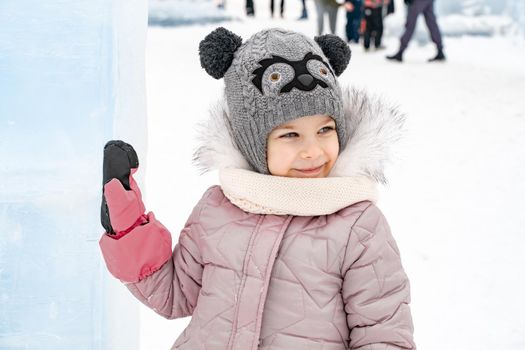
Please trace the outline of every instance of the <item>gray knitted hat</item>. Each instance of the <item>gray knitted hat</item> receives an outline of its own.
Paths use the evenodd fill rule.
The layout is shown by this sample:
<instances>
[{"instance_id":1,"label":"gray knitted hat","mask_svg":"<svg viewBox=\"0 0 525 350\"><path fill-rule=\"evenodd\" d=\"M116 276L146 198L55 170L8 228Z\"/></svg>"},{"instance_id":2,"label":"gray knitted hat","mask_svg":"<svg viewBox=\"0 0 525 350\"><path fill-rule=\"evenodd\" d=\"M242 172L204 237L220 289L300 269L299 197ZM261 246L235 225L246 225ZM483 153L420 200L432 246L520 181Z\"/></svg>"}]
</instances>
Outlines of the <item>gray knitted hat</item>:
<instances>
[{"instance_id":1,"label":"gray knitted hat","mask_svg":"<svg viewBox=\"0 0 525 350\"><path fill-rule=\"evenodd\" d=\"M204 38L199 45L201 65L207 73L217 79L224 77L227 105L229 110L228 121L232 135L237 147L255 171L264 174L269 174L266 158L267 136L278 125L303 116L319 114L329 115L335 120L341 152L346 146L349 134L343 113L342 96L337 78L347 67L351 54L348 45L341 39L334 35L316 36L313 40L299 33L276 28L263 30L255 34L243 44L240 37L220 26Z\"/></svg>"}]
</instances>

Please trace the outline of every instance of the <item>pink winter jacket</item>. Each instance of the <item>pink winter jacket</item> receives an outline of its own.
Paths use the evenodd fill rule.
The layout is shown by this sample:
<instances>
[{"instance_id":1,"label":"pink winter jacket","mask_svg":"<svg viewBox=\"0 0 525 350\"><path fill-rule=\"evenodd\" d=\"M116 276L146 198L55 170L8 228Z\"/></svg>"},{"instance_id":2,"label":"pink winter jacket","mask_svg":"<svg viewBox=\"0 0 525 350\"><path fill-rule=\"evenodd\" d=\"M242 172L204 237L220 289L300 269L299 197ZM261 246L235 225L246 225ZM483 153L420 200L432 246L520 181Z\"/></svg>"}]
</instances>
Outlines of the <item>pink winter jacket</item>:
<instances>
[{"instance_id":1,"label":"pink winter jacket","mask_svg":"<svg viewBox=\"0 0 525 350\"><path fill-rule=\"evenodd\" d=\"M234 182L230 173L221 173L221 186L211 186L194 208L172 249L170 232L150 212L147 216L148 223L138 226L118 239L103 234L100 244L109 271L123 282L140 301L168 319L192 316L190 323L171 348L182 350L291 350L301 349L336 350L352 349L367 350L414 349L413 328L409 305L410 293L409 281L402 267L399 250L384 216L374 203L376 199L374 184L385 181L382 169L388 143L397 137L403 122L402 116L360 91L345 91L345 109L347 117L354 127L353 136L328 179L308 182L320 191L303 191L304 182L241 171L236 173ZM249 170L239 156L222 158L223 153L236 151L222 123L228 112L223 103L212 116L213 128L205 124L207 142L197 152L197 160L203 168L236 168ZM338 197L341 185L344 181L346 194ZM259 179L270 179L261 191Z\"/></svg>"}]
</instances>

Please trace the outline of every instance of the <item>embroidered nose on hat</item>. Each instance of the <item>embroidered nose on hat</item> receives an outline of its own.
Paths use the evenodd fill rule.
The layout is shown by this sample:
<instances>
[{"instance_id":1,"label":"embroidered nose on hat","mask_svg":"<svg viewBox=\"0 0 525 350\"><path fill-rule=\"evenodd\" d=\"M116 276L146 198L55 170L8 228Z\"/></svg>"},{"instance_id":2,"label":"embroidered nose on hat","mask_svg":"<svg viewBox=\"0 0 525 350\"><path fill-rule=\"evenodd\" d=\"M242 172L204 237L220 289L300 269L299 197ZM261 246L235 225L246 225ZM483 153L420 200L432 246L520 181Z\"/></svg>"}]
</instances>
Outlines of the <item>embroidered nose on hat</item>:
<instances>
[{"instance_id":1,"label":"embroidered nose on hat","mask_svg":"<svg viewBox=\"0 0 525 350\"><path fill-rule=\"evenodd\" d=\"M343 113L341 91L337 78L346 68L350 60L351 52L347 44L337 36L329 34L311 39L300 33L277 28L267 29L256 33L244 43L240 37L224 28L219 27L204 38L199 45L201 65L212 77L219 79L224 77L226 98L229 111L228 124L236 146L254 170L263 174L269 174L266 159L267 135L278 125L303 116L319 114L330 115L335 121L341 151L345 148L349 134Z\"/></svg>"},{"instance_id":2,"label":"embroidered nose on hat","mask_svg":"<svg viewBox=\"0 0 525 350\"><path fill-rule=\"evenodd\" d=\"M310 74L302 74L296 78L301 83L304 88L301 88L301 86L298 86L299 89L306 91L309 91L314 88L313 87L311 83L315 80L314 79Z\"/></svg>"}]
</instances>

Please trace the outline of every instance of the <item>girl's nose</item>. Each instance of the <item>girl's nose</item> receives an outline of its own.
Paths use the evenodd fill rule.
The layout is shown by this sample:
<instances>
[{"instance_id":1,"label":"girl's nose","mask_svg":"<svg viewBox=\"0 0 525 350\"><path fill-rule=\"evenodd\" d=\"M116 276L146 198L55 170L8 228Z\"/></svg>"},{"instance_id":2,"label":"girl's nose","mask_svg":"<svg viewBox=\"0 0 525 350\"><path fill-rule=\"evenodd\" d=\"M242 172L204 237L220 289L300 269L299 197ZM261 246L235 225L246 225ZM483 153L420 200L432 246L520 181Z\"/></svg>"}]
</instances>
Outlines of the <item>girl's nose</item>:
<instances>
[{"instance_id":1,"label":"girl's nose","mask_svg":"<svg viewBox=\"0 0 525 350\"><path fill-rule=\"evenodd\" d=\"M315 159L322 155L323 151L321 147L317 143L313 142L310 142L304 147L300 154L302 158L308 158Z\"/></svg>"}]
</instances>

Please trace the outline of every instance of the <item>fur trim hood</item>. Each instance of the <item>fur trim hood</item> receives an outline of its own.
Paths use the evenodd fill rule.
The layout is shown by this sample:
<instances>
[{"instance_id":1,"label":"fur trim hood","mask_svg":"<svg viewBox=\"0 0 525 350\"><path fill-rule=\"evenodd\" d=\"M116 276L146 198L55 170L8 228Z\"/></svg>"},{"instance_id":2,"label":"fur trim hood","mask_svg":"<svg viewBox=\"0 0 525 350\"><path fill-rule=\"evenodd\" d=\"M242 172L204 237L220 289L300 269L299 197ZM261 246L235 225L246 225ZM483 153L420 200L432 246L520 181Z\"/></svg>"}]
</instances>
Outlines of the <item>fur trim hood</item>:
<instances>
[{"instance_id":1,"label":"fur trim hood","mask_svg":"<svg viewBox=\"0 0 525 350\"><path fill-rule=\"evenodd\" d=\"M391 158L391 146L402 137L404 130L405 115L399 112L398 107L389 105L377 96L373 96L362 90L354 88L344 88L343 93L343 105L344 113L350 133L347 145L340 153L329 177L367 177L377 183L386 184L387 180L384 169L385 165ZM193 160L197 167L204 173L211 170L232 169L242 169L254 171L249 165L235 145L228 126L228 109L225 96L210 109L210 117L197 125L198 146L194 153Z\"/></svg>"}]
</instances>

